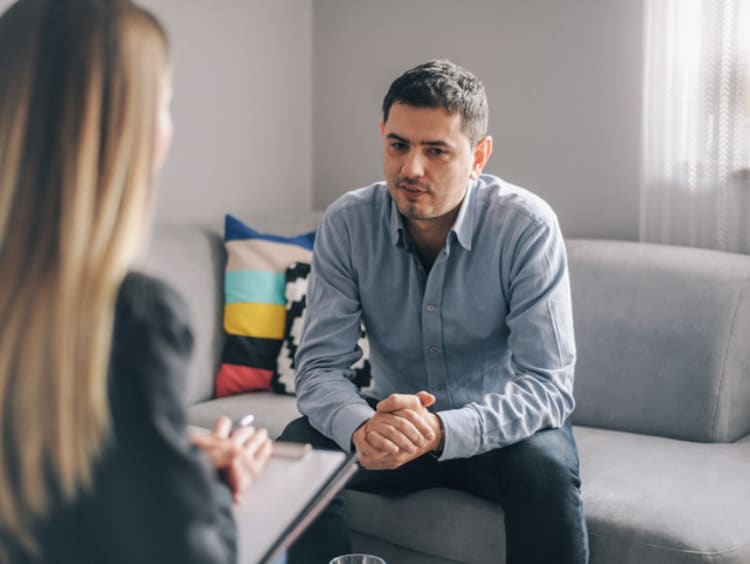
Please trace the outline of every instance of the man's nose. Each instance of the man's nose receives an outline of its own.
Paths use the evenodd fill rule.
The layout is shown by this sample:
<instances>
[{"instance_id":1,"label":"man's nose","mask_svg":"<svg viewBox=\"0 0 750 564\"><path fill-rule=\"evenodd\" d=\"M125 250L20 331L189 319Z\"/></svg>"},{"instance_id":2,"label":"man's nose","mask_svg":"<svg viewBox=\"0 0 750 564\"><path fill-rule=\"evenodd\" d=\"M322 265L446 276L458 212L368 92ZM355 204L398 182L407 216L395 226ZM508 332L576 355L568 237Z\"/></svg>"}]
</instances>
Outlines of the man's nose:
<instances>
[{"instance_id":1,"label":"man's nose","mask_svg":"<svg viewBox=\"0 0 750 564\"><path fill-rule=\"evenodd\" d=\"M408 177L408 178L421 177L424 175L424 166L423 157L420 152L420 151L412 149L404 157L401 169L401 176Z\"/></svg>"}]
</instances>

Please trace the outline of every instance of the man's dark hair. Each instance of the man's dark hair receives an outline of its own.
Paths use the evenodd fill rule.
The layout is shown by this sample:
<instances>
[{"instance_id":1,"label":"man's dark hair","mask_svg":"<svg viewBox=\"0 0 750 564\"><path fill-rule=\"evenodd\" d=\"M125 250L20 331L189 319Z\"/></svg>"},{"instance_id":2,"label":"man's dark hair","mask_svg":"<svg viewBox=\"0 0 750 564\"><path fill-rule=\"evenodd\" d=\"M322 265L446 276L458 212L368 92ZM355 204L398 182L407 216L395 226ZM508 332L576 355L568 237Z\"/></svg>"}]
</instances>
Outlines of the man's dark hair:
<instances>
[{"instance_id":1,"label":"man's dark hair","mask_svg":"<svg viewBox=\"0 0 750 564\"><path fill-rule=\"evenodd\" d=\"M488 119L488 103L483 85L475 75L447 60L433 60L419 65L406 71L392 83L383 101L383 123L387 121L390 109L395 102L416 107L443 108L450 114L460 113L462 120L462 127L472 146L487 133Z\"/></svg>"}]
</instances>

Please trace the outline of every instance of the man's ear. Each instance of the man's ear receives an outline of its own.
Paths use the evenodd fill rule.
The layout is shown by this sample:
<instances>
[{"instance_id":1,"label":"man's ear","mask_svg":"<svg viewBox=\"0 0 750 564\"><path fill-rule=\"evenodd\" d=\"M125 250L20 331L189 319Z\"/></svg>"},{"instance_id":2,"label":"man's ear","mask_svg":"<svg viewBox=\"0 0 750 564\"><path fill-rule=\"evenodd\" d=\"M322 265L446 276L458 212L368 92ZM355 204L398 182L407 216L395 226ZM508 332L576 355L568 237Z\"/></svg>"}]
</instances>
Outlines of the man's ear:
<instances>
[{"instance_id":1,"label":"man's ear","mask_svg":"<svg viewBox=\"0 0 750 564\"><path fill-rule=\"evenodd\" d=\"M484 167L491 156L493 145L493 140L491 136L486 135L477 142L473 150L473 158L474 158L470 175L470 179L477 179L481 174Z\"/></svg>"},{"instance_id":2,"label":"man's ear","mask_svg":"<svg viewBox=\"0 0 750 564\"><path fill-rule=\"evenodd\" d=\"M385 122L383 121L380 122L380 126L381 136L383 136L383 138L385 134L384 133Z\"/></svg>"}]
</instances>

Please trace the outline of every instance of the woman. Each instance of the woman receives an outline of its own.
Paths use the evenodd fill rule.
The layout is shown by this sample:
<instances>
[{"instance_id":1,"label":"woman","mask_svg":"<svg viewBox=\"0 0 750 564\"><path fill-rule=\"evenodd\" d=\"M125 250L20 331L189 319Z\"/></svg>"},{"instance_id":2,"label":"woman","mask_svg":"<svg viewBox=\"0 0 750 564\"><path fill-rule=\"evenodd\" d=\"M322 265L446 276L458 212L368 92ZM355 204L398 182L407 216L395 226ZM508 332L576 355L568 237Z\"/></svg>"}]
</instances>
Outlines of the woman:
<instances>
[{"instance_id":1,"label":"woman","mask_svg":"<svg viewBox=\"0 0 750 564\"><path fill-rule=\"evenodd\" d=\"M0 562L229 562L235 559L235 531L230 507L261 469L271 452L267 433L245 428L229 436L229 420L219 419L212 435L188 440L181 391L192 342L183 301L164 284L128 271L147 230L151 207L153 177L164 159L171 136L169 109L170 87L166 34L154 17L128 0L18 0L0 19L0 390Z\"/></svg>"}]
</instances>

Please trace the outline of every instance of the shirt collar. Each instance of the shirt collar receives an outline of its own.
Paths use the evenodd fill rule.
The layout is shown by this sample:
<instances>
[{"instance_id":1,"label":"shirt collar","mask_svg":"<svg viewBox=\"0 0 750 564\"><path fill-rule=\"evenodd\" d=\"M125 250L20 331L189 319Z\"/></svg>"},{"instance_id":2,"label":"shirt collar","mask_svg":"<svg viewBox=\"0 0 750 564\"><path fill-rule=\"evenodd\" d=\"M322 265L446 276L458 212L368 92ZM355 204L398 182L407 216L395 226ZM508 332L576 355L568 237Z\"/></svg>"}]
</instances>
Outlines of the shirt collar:
<instances>
[{"instance_id":1,"label":"shirt collar","mask_svg":"<svg viewBox=\"0 0 750 564\"><path fill-rule=\"evenodd\" d=\"M448 242L451 238L451 233L455 233L455 237L459 244L467 250L471 250L471 244L475 221L474 214L474 204L476 188L478 180L473 180L469 184L464 198L460 206L458 215L451 229L448 234ZM389 227L391 234L392 242L394 246L402 246L408 249L409 245L407 231L402 217L393 199L389 194L390 206Z\"/></svg>"},{"instance_id":2,"label":"shirt collar","mask_svg":"<svg viewBox=\"0 0 750 564\"><path fill-rule=\"evenodd\" d=\"M471 250L472 236L474 230L475 218L475 208L474 203L476 190L477 180L473 180L469 184L464 198L462 202L455 222L451 229L460 245L467 250Z\"/></svg>"}]
</instances>

